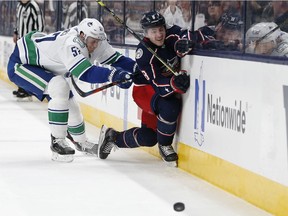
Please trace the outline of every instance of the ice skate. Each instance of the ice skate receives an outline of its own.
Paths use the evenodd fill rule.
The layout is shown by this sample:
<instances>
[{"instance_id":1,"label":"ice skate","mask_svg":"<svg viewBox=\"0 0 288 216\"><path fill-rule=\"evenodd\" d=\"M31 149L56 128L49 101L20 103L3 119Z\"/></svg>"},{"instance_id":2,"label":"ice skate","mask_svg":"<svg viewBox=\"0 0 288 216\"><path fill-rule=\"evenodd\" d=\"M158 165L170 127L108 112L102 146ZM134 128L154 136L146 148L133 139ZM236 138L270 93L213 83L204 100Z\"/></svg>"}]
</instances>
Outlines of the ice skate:
<instances>
[{"instance_id":1,"label":"ice skate","mask_svg":"<svg viewBox=\"0 0 288 216\"><path fill-rule=\"evenodd\" d=\"M163 160L164 161L166 162L168 166L175 167L177 167L177 163L178 157L177 153L175 152L172 146L173 145L167 145L169 146L160 145L159 143L158 147L159 145L159 152Z\"/></svg>"},{"instance_id":2,"label":"ice skate","mask_svg":"<svg viewBox=\"0 0 288 216\"><path fill-rule=\"evenodd\" d=\"M80 142L76 142L73 138L69 132L68 132L66 137L74 144L76 149L81 152L88 155L94 156L98 156L98 144L90 142L91 141Z\"/></svg>"},{"instance_id":3,"label":"ice skate","mask_svg":"<svg viewBox=\"0 0 288 216\"><path fill-rule=\"evenodd\" d=\"M29 94L24 90L19 89L16 93L15 91L13 91L13 95L14 93L15 92L15 96L16 96L18 102L32 102L33 100L31 95Z\"/></svg>"},{"instance_id":4,"label":"ice skate","mask_svg":"<svg viewBox=\"0 0 288 216\"><path fill-rule=\"evenodd\" d=\"M106 159L114 147L117 147L116 142L115 144L117 132L113 129L112 128L108 128L104 125L102 125L99 138L98 147L98 157L101 159Z\"/></svg>"},{"instance_id":5,"label":"ice skate","mask_svg":"<svg viewBox=\"0 0 288 216\"><path fill-rule=\"evenodd\" d=\"M18 92L18 90L15 90L11 93L15 96L15 98Z\"/></svg>"},{"instance_id":6,"label":"ice skate","mask_svg":"<svg viewBox=\"0 0 288 216\"><path fill-rule=\"evenodd\" d=\"M56 138L55 137L51 135L51 145L50 147L52 151L52 159L53 161L64 162L72 162L74 158L75 150L69 146L68 142L64 139Z\"/></svg>"}]
</instances>

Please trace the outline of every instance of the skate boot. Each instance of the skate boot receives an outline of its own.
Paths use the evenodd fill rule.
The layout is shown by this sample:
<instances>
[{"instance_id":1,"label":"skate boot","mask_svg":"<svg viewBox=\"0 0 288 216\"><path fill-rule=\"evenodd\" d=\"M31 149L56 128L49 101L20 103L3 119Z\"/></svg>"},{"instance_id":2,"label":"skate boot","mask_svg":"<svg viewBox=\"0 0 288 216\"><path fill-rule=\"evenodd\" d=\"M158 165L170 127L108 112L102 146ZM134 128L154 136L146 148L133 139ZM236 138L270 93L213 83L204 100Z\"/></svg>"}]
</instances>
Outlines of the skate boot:
<instances>
[{"instance_id":1,"label":"skate boot","mask_svg":"<svg viewBox=\"0 0 288 216\"><path fill-rule=\"evenodd\" d=\"M12 93L16 98L17 93L18 95L18 90L14 90Z\"/></svg>"},{"instance_id":2,"label":"skate boot","mask_svg":"<svg viewBox=\"0 0 288 216\"><path fill-rule=\"evenodd\" d=\"M89 141L81 142L76 142L73 138L69 132L68 132L66 137L74 144L76 149L81 152L85 154L93 156L97 156L98 154L98 144L93 143Z\"/></svg>"},{"instance_id":3,"label":"skate boot","mask_svg":"<svg viewBox=\"0 0 288 216\"><path fill-rule=\"evenodd\" d=\"M59 138L55 138L55 137L51 135L51 145L50 147L52 151L52 159L53 161L64 162L72 162L74 158L75 150L69 146L68 142L64 139Z\"/></svg>"},{"instance_id":4,"label":"skate boot","mask_svg":"<svg viewBox=\"0 0 288 216\"><path fill-rule=\"evenodd\" d=\"M108 128L104 125L102 125L99 138L98 147L98 157L101 159L106 159L110 153L113 148L113 147L117 147L116 143L116 137L117 133L114 129L110 128Z\"/></svg>"},{"instance_id":5,"label":"skate boot","mask_svg":"<svg viewBox=\"0 0 288 216\"><path fill-rule=\"evenodd\" d=\"M172 146L173 145L167 145L169 146L160 145L159 143L158 147L159 145L159 152L163 160L164 161L168 163L169 163L169 165L173 166L177 166L178 155L177 154L174 150Z\"/></svg>"},{"instance_id":6,"label":"skate boot","mask_svg":"<svg viewBox=\"0 0 288 216\"><path fill-rule=\"evenodd\" d=\"M20 102L28 101L32 101L32 96L29 94L23 89L19 88L16 94L17 101ZM14 92L13 93L14 95Z\"/></svg>"}]
</instances>

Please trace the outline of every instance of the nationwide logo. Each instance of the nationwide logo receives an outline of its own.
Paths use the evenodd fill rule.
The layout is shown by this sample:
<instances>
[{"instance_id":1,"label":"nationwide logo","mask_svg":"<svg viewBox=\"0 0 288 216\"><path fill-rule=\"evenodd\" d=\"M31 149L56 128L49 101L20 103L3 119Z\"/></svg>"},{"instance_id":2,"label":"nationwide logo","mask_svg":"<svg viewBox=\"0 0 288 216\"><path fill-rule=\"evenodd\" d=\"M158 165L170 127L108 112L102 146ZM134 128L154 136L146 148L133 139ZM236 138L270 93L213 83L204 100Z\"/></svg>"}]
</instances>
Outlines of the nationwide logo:
<instances>
[{"instance_id":1,"label":"nationwide logo","mask_svg":"<svg viewBox=\"0 0 288 216\"><path fill-rule=\"evenodd\" d=\"M195 105L194 124L194 141L201 147L204 142L205 122L205 101L206 83L204 79L203 81L203 60L202 62L199 77L198 79L195 79Z\"/></svg>"},{"instance_id":2,"label":"nationwide logo","mask_svg":"<svg viewBox=\"0 0 288 216\"><path fill-rule=\"evenodd\" d=\"M200 69L200 73L198 79L195 79L195 104L194 111L195 109L194 118L194 141L200 146L202 146L205 140L205 123L211 124L238 132L244 134L246 130L246 112L243 108L244 103L240 100L234 100L234 105L230 106L224 105L221 95L217 97L212 94L206 94L206 82L203 78L204 73L203 68L203 60ZM249 106L246 102L246 108ZM205 122L205 114L207 119ZM206 101L206 96L207 98L207 104ZM206 103L207 105L207 111L206 108Z\"/></svg>"},{"instance_id":3,"label":"nationwide logo","mask_svg":"<svg viewBox=\"0 0 288 216\"><path fill-rule=\"evenodd\" d=\"M242 104L243 104L241 100L239 101L235 100L234 105L233 107L222 105L221 97L215 97L214 99L212 94L208 94L208 98L207 117L207 122L218 126L236 131L244 134L246 130L246 113L243 109Z\"/></svg>"}]
</instances>

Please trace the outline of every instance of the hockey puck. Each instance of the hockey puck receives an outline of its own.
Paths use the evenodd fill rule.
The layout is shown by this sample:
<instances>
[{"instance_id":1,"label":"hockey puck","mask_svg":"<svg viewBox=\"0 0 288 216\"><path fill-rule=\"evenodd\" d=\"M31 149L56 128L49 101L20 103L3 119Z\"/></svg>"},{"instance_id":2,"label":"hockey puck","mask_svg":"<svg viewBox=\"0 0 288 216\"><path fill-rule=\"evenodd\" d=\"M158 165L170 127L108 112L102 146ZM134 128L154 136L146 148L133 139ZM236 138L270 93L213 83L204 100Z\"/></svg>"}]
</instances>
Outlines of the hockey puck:
<instances>
[{"instance_id":1,"label":"hockey puck","mask_svg":"<svg viewBox=\"0 0 288 216\"><path fill-rule=\"evenodd\" d=\"M180 202L176 202L178 203L175 203L173 207L174 207L174 210L179 212L184 210L185 208L185 207L184 203Z\"/></svg>"}]
</instances>

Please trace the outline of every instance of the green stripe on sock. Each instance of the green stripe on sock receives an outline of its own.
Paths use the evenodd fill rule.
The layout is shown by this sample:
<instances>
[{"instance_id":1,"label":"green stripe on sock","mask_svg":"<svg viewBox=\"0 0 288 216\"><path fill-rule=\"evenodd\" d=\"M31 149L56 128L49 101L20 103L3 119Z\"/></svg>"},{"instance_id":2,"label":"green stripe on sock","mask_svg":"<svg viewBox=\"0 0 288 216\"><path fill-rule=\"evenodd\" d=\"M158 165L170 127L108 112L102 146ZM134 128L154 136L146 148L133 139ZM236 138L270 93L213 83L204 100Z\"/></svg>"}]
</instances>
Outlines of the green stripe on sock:
<instances>
[{"instance_id":1,"label":"green stripe on sock","mask_svg":"<svg viewBox=\"0 0 288 216\"><path fill-rule=\"evenodd\" d=\"M53 112L49 110L48 112L48 116L49 122L59 123L63 124L64 123L68 123L68 113L69 115L68 111L66 112Z\"/></svg>"},{"instance_id":2,"label":"green stripe on sock","mask_svg":"<svg viewBox=\"0 0 288 216\"><path fill-rule=\"evenodd\" d=\"M73 134L71 135L83 134L85 130L85 124L84 123L80 124L80 125L76 127L72 127L71 126L69 127L68 125L68 129L69 133Z\"/></svg>"}]
</instances>

